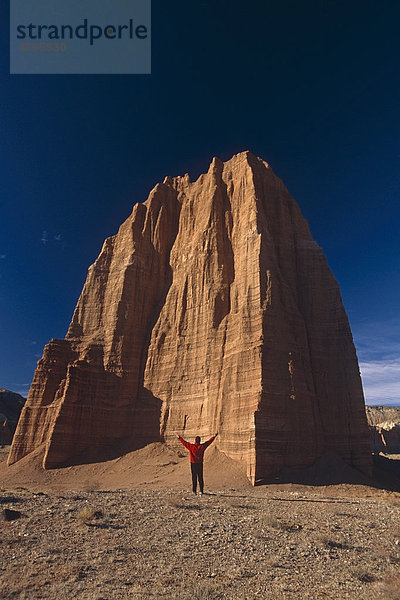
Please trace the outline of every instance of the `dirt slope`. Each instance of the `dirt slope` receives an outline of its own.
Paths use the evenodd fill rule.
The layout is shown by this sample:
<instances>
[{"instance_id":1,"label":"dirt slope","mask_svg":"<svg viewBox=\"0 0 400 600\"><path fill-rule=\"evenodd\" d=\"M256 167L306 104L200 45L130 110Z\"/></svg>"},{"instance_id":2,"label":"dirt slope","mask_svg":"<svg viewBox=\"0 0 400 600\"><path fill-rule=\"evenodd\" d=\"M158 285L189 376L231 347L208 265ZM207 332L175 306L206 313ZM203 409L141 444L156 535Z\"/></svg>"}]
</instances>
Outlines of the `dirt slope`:
<instances>
[{"instance_id":1,"label":"dirt slope","mask_svg":"<svg viewBox=\"0 0 400 600\"><path fill-rule=\"evenodd\" d=\"M187 451L177 442L176 446L157 443L151 444L142 449L132 452L111 460L48 470L42 468L43 449L41 447L14 465L7 466L5 462L0 463L0 487L24 487L31 490L49 491L94 489L103 490L129 489L141 487L182 489L190 484L190 465ZM206 486L222 489L228 487L244 489L251 488L245 474L235 462L212 446L206 451L204 469Z\"/></svg>"}]
</instances>

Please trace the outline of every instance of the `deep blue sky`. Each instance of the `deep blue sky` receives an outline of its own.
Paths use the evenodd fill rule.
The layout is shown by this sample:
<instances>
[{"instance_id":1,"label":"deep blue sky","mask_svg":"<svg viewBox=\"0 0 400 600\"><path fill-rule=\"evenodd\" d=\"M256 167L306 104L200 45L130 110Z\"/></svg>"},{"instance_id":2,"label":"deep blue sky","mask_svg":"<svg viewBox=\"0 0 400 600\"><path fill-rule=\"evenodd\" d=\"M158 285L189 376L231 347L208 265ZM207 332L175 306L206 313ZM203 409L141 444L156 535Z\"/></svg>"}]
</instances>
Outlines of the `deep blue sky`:
<instances>
[{"instance_id":1,"label":"deep blue sky","mask_svg":"<svg viewBox=\"0 0 400 600\"><path fill-rule=\"evenodd\" d=\"M367 403L400 403L400 273L399 266L400 174L400 3L393 1L254 1L216 0L169 2L158 0L152 4L152 75L45 75L39 76L9 75L8 7L1 2L0 161L0 387L26 394L45 342L65 334L89 266L99 253L104 238L115 233L136 202L145 200L150 189L166 175L189 173L193 178L205 170L214 154L224 160L245 148L266 159L297 200L341 287L361 363Z\"/></svg>"}]
</instances>

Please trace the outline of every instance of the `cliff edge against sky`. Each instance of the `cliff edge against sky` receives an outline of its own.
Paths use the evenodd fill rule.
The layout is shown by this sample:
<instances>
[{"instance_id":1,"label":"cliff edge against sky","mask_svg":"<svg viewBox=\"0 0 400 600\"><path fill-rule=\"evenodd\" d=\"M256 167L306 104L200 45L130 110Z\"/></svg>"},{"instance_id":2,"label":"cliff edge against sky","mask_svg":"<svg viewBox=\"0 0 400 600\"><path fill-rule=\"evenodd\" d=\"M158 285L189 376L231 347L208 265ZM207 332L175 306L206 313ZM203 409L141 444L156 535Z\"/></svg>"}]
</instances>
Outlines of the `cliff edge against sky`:
<instances>
[{"instance_id":1,"label":"cliff edge against sky","mask_svg":"<svg viewBox=\"0 0 400 600\"><path fill-rule=\"evenodd\" d=\"M337 283L296 202L263 160L245 151L224 162L214 158L207 172L191 183L188 176L167 178L152 190L146 202L136 205L115 236L107 239L97 260L90 268L66 338L49 342L39 363L15 436L9 458L10 465L44 444L44 468L64 464L78 456L83 463L88 450L106 452L121 438L128 438L135 448L159 440L168 442L179 433L187 438L219 432L218 449L243 464L252 483L271 476L283 467L305 467L329 449L339 454L347 463L369 473L371 465L370 443L358 364L350 328Z\"/></svg>"}]
</instances>

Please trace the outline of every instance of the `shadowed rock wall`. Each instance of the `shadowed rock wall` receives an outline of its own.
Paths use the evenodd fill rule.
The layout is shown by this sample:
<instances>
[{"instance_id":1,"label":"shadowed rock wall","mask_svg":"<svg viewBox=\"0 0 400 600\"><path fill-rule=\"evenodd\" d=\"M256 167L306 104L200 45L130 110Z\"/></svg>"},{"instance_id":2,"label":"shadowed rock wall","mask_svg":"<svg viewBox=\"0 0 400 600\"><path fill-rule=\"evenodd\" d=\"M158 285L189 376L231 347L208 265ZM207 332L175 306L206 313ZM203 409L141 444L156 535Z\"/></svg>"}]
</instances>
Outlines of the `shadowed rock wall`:
<instances>
[{"instance_id":1,"label":"shadowed rock wall","mask_svg":"<svg viewBox=\"0 0 400 600\"><path fill-rule=\"evenodd\" d=\"M0 387L0 445L7 445L11 444L20 414L26 399L19 394L10 391Z\"/></svg>"}]
</instances>

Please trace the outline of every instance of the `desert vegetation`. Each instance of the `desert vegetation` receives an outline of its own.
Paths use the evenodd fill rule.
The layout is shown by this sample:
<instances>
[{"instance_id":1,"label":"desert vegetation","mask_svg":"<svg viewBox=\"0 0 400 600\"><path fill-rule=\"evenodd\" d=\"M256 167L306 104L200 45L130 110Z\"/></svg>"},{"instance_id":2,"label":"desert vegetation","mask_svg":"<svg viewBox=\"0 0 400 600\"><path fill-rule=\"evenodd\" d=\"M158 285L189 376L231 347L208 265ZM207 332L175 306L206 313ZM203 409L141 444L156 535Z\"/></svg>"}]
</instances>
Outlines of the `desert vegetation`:
<instances>
[{"instance_id":1,"label":"desert vegetation","mask_svg":"<svg viewBox=\"0 0 400 600\"><path fill-rule=\"evenodd\" d=\"M3 490L0 494L1 507L17 510L22 514L18 520L1 522L1 596L4 600L29 599L79 598L83 600L116 600L130 598L137 600L168 599L189 600L224 600L345 598L365 600L371 598L386 600L399 598L400 538L400 493L347 485L322 487L284 485L280 486L265 486L251 490L228 489L211 492L200 498L184 491L152 489L64 492L33 492L26 489Z\"/></svg>"}]
</instances>

